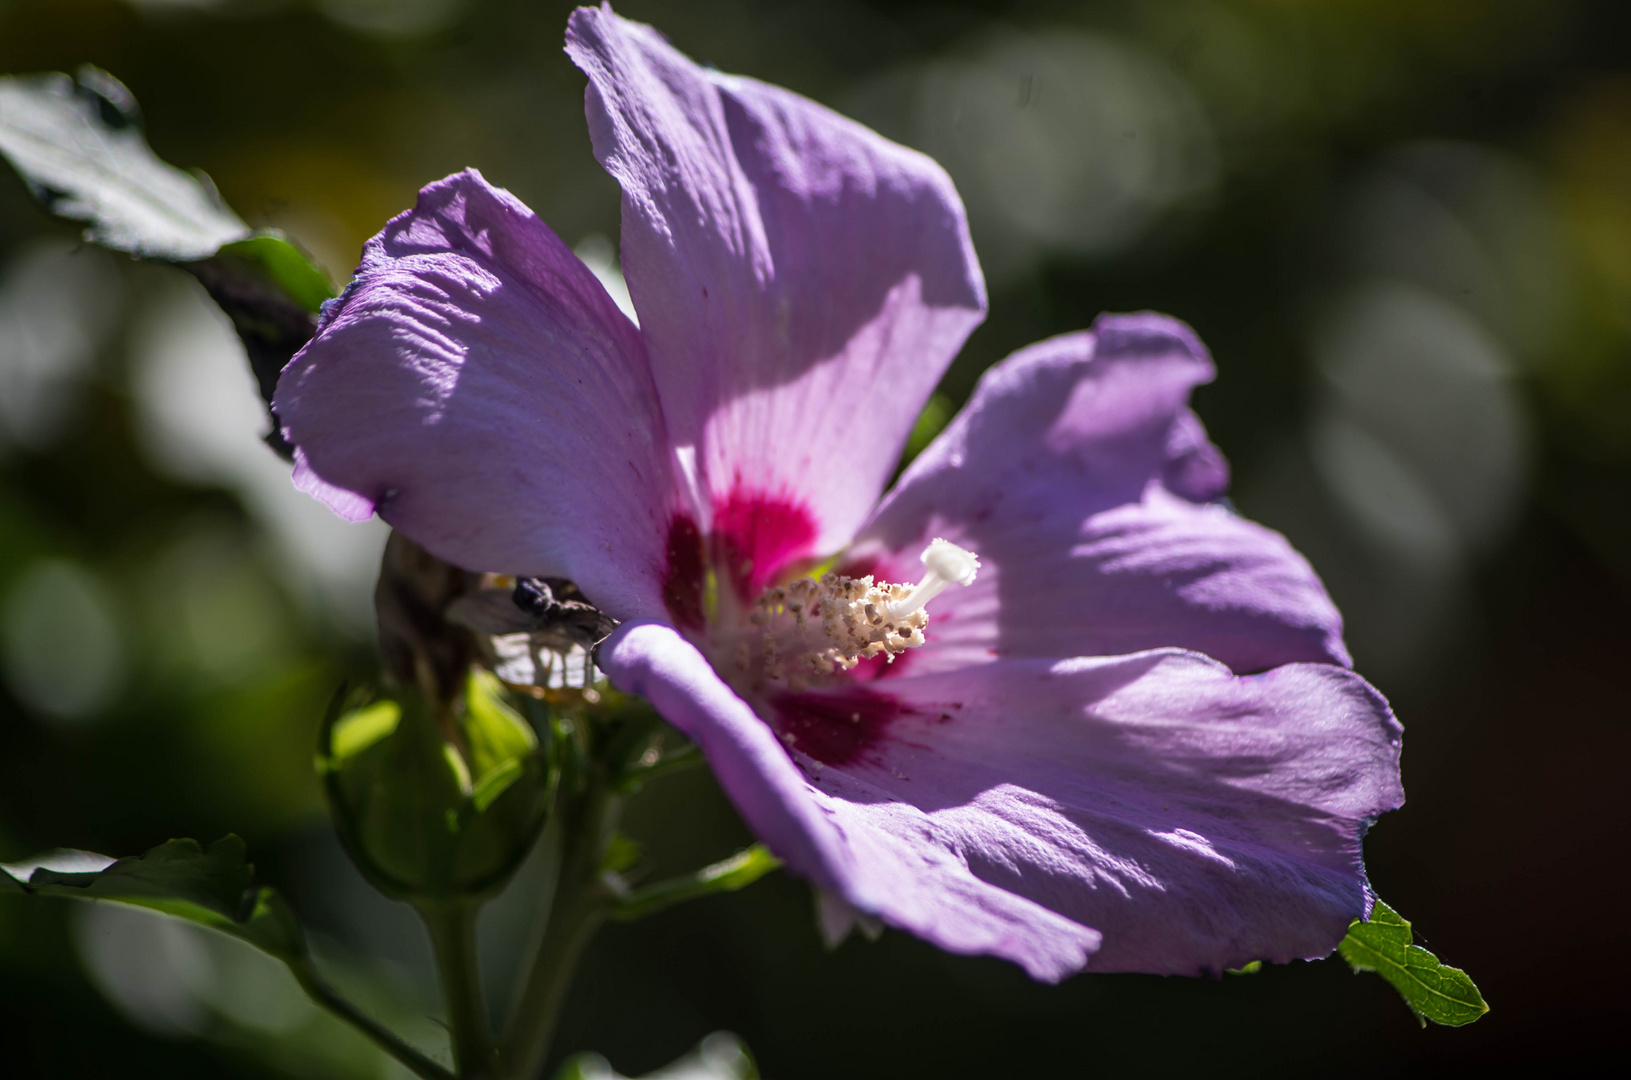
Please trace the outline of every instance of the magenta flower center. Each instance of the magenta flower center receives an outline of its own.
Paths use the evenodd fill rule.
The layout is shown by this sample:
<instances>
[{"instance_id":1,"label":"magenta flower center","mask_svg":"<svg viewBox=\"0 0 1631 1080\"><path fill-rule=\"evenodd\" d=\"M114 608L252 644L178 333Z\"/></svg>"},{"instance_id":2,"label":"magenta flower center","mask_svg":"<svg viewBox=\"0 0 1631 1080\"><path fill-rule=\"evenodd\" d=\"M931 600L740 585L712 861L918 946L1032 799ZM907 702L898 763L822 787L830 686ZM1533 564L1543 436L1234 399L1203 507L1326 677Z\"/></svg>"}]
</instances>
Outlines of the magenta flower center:
<instances>
[{"instance_id":1,"label":"magenta flower center","mask_svg":"<svg viewBox=\"0 0 1631 1080\"><path fill-rule=\"evenodd\" d=\"M971 584L980 564L974 553L938 538L922 553L925 575L916 585L875 580L872 575L853 577L831 572L765 588L750 605L742 605L725 589L712 607L703 646L715 668L751 701L777 691L800 692L849 672L863 661L881 658L888 663L905 650L924 644L929 618L925 605L948 586Z\"/></svg>"},{"instance_id":2,"label":"magenta flower center","mask_svg":"<svg viewBox=\"0 0 1631 1080\"><path fill-rule=\"evenodd\" d=\"M892 662L898 654L924 643L928 617L926 605L949 586L971 584L980 566L976 554L938 537L921 554L925 573L916 585L831 573L787 579L818 533L810 513L793 501L745 491L739 486L718 503L707 543L692 517L682 513L671 519L663 597L675 624L703 649L713 666L746 700L762 704L781 693L799 693L842 676L867 659Z\"/></svg>"}]
</instances>

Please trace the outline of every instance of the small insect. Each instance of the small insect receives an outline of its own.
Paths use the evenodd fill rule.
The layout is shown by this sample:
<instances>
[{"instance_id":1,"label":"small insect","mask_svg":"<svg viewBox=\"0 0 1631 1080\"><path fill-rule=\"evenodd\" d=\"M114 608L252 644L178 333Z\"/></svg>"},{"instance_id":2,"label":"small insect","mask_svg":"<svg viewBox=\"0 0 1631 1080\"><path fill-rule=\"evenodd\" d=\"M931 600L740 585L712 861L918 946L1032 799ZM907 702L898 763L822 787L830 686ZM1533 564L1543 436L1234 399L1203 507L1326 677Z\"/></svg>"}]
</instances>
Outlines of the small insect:
<instances>
[{"instance_id":1,"label":"small insect","mask_svg":"<svg viewBox=\"0 0 1631 1080\"><path fill-rule=\"evenodd\" d=\"M558 634L571 643L590 651L616 628L617 622L586 601L577 586L571 580L556 578L518 578L511 596L514 606L532 618L532 626L528 629L535 634Z\"/></svg>"},{"instance_id":2,"label":"small insect","mask_svg":"<svg viewBox=\"0 0 1631 1080\"><path fill-rule=\"evenodd\" d=\"M518 578L485 574L477 585L448 608L449 619L477 633L488 641L494 668L506 682L551 688L588 687L595 681L593 658L594 650L619 624L586 600L573 581L557 578Z\"/></svg>"}]
</instances>

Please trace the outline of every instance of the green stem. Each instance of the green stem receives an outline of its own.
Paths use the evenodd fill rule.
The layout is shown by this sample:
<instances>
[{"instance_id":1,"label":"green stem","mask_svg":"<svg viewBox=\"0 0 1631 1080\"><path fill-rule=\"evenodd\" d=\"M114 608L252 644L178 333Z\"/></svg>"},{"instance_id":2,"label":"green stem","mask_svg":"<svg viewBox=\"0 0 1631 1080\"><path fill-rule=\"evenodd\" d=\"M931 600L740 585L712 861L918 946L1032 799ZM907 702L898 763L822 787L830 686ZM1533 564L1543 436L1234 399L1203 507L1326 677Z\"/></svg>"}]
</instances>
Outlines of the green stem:
<instances>
[{"instance_id":1,"label":"green stem","mask_svg":"<svg viewBox=\"0 0 1631 1080\"><path fill-rule=\"evenodd\" d=\"M643 785L660 776L706 764L706 760L700 748L693 743L661 757L650 765L635 765L626 770L619 778L616 786L618 791L626 794L638 791Z\"/></svg>"},{"instance_id":2,"label":"green stem","mask_svg":"<svg viewBox=\"0 0 1631 1080\"><path fill-rule=\"evenodd\" d=\"M460 1080L495 1080L500 1075L478 970L475 932L479 903L455 899L435 902L420 902L415 905L430 934L446 1007L456 1072Z\"/></svg>"},{"instance_id":3,"label":"green stem","mask_svg":"<svg viewBox=\"0 0 1631 1080\"><path fill-rule=\"evenodd\" d=\"M538 961L518 1003L517 1024L505 1046L505 1060L515 1080L527 1080L540 1076L551 1048L559 1015L572 984L578 962L603 919L604 906L590 897L581 899L552 915L538 955Z\"/></svg>"},{"instance_id":4,"label":"green stem","mask_svg":"<svg viewBox=\"0 0 1631 1080\"><path fill-rule=\"evenodd\" d=\"M322 978L310 961L289 962L289 967L302 988L313 1001L356 1029L417 1076L429 1080L456 1080L454 1074L426 1056L343 996Z\"/></svg>"},{"instance_id":5,"label":"green stem","mask_svg":"<svg viewBox=\"0 0 1631 1080\"><path fill-rule=\"evenodd\" d=\"M547 1059L561 1006L570 988L578 960L605 915L608 899L599 877L607 845L621 813L622 801L604 782L594 782L580 798L563 833L564 844L557 887L545 929L525 982L513 1005L503 1040L503 1060L511 1080L527 1080L539 1076Z\"/></svg>"}]
</instances>

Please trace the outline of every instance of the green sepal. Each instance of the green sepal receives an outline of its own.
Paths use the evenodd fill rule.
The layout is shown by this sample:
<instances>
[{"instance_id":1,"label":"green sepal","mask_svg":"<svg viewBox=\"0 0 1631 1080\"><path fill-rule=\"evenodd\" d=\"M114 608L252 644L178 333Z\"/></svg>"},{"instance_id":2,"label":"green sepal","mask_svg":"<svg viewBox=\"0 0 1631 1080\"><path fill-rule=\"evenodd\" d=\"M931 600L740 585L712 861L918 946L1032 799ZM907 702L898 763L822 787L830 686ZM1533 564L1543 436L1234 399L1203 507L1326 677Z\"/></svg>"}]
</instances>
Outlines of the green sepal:
<instances>
[{"instance_id":1,"label":"green sepal","mask_svg":"<svg viewBox=\"0 0 1631 1080\"><path fill-rule=\"evenodd\" d=\"M1447 1026L1462 1026L1474 1022L1490 1010L1471 978L1463 970L1442 964L1432 952L1414 944L1411 924L1385 903L1376 900L1369 922L1355 920L1337 950L1356 972L1375 971L1395 987L1424 1028L1428 1021Z\"/></svg>"},{"instance_id":2,"label":"green sepal","mask_svg":"<svg viewBox=\"0 0 1631 1080\"><path fill-rule=\"evenodd\" d=\"M22 882L9 873L4 867L0 867L0 894L21 894L27 891Z\"/></svg>"},{"instance_id":3,"label":"green sepal","mask_svg":"<svg viewBox=\"0 0 1631 1080\"><path fill-rule=\"evenodd\" d=\"M393 898L416 901L490 897L503 888L530 850L548 816L558 775L530 726L505 702L503 685L487 672L470 674L458 714L438 725L418 694L410 692L348 711L333 708L324 728L317 760L341 838L356 864L375 887Z\"/></svg>"},{"instance_id":4,"label":"green sepal","mask_svg":"<svg viewBox=\"0 0 1631 1080\"><path fill-rule=\"evenodd\" d=\"M506 702L503 684L489 672L473 668L466 685L465 706L459 727L467 749L472 785L459 817L460 840L456 873L461 889L473 895L490 896L502 889L533 847L553 804L557 775L532 728Z\"/></svg>"},{"instance_id":5,"label":"green sepal","mask_svg":"<svg viewBox=\"0 0 1631 1080\"><path fill-rule=\"evenodd\" d=\"M457 823L449 820L468 792L468 772L454 749L445 743L420 699L409 695L401 701L380 702L339 717L326 732L328 753L318 759L341 838L359 868L376 888L398 899L426 891L441 892L434 884L450 878Z\"/></svg>"},{"instance_id":6,"label":"green sepal","mask_svg":"<svg viewBox=\"0 0 1631 1080\"><path fill-rule=\"evenodd\" d=\"M503 685L491 672L473 668L466 685L465 710L461 725L469 750L470 768L479 788L494 771L510 769L537 753L539 744L535 731L505 702Z\"/></svg>"},{"instance_id":7,"label":"green sepal","mask_svg":"<svg viewBox=\"0 0 1631 1080\"><path fill-rule=\"evenodd\" d=\"M337 714L329 738L329 757L319 757L319 769L324 770L341 768L357 755L395 732L401 718L401 708L395 701L384 699L343 714Z\"/></svg>"}]
</instances>

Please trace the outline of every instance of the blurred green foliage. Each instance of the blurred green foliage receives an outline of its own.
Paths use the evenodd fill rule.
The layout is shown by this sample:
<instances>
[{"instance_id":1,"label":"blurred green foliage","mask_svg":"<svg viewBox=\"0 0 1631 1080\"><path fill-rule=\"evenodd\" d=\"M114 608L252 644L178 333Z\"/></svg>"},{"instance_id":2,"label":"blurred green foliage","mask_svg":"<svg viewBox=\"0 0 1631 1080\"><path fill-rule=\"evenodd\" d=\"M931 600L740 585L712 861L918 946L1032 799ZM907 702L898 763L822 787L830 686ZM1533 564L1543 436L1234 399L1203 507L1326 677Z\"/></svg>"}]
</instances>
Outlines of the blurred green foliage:
<instances>
[{"instance_id":1,"label":"blurred green foliage","mask_svg":"<svg viewBox=\"0 0 1631 1080\"><path fill-rule=\"evenodd\" d=\"M935 155L959 183L992 290L991 313L939 390L952 407L1003 354L1112 310L1159 308L1190 321L1215 353L1221 376L1196 406L1236 470L1235 502L1309 553L1345 613L1357 666L1390 696L1407 726L1407 809L1378 823L1366 845L1374 882L1478 978L1501 1010L1468 1030L1420 1032L1386 987L1329 963L1213 982L1088 976L1046 989L996 961L948 957L899 934L823 952L804 885L785 876L601 933L563 1021L561 1051L595 1049L629 1075L652 1071L721 1027L741 1033L769 1077L1066 1075L1092 1068L1158 1073L1442 1071L1449 1067L1580 1066L1612 1048L1628 939L1618 911L1621 767L1631 747L1623 688L1631 535L1631 10L1613 0L1222 0L939 3L629 2L618 10L653 22L698 60L793 87ZM175 836L243 835L347 992L429 1045L435 1001L422 934L407 911L375 897L340 855L310 760L334 688L374 677L369 595L381 534L341 524L297 492L258 438L267 424L236 338L191 277L81 247L8 173L0 176L0 861L67 846L128 855ZM367 239L431 180L471 164L519 195L606 276L618 223L617 190L590 157L579 76L559 52L568 4L495 0L0 0L0 73L108 69L142 101L146 133L161 159L205 170L251 228L281 230L341 282ZM135 924L115 935L104 905L39 905L0 895L0 1042L18 1076L388 1076L391 1065L370 1045L306 1005L285 972L236 944ZM626 824L654 881L737 852L751 839L703 772L651 779ZM515 941L546 884L534 859L482 923L493 1001L507 998Z\"/></svg>"}]
</instances>

